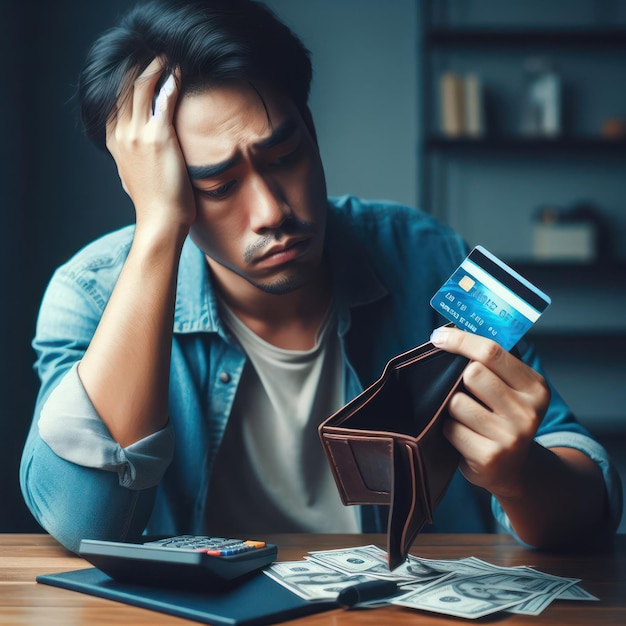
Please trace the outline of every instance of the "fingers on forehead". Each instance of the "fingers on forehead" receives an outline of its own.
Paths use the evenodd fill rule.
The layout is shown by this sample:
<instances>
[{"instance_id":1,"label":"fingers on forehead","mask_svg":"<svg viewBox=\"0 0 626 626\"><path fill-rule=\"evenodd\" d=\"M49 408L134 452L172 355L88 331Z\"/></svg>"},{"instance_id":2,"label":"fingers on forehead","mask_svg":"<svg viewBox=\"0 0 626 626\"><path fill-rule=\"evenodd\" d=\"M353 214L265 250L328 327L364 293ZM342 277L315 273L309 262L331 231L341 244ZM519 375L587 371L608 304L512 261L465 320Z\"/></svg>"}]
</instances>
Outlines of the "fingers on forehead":
<instances>
[{"instance_id":1,"label":"fingers on forehead","mask_svg":"<svg viewBox=\"0 0 626 626\"><path fill-rule=\"evenodd\" d=\"M156 81L159 77L165 68L165 64L164 60L160 57L155 57L137 77L134 82L136 83Z\"/></svg>"},{"instance_id":2,"label":"fingers on forehead","mask_svg":"<svg viewBox=\"0 0 626 626\"><path fill-rule=\"evenodd\" d=\"M112 128L119 119L131 115L133 107L133 102L136 98L138 94L142 94L145 90L148 96L141 96L152 98L155 86L162 74L165 66L164 60L159 57L155 57L150 62L143 70L137 74L133 72L129 72L124 81L120 87L119 95L114 108L111 112L107 122L107 132ZM137 72L139 68L135 68Z\"/></svg>"}]
</instances>

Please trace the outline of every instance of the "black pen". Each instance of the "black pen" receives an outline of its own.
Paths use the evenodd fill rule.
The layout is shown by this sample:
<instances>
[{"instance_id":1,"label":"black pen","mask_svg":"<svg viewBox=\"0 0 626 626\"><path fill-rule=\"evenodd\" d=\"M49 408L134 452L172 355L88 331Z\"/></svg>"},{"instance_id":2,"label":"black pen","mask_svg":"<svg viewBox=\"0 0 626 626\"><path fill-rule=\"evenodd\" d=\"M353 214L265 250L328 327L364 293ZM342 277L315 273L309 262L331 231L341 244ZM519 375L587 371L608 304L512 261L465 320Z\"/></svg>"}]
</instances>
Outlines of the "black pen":
<instances>
[{"instance_id":1,"label":"black pen","mask_svg":"<svg viewBox=\"0 0 626 626\"><path fill-rule=\"evenodd\" d=\"M365 582L358 583L345 588L340 591L337 598L337 603L344 608L349 608L361 603L384 599L397 593L398 587L396 582L383 580L373 580Z\"/></svg>"}]
</instances>

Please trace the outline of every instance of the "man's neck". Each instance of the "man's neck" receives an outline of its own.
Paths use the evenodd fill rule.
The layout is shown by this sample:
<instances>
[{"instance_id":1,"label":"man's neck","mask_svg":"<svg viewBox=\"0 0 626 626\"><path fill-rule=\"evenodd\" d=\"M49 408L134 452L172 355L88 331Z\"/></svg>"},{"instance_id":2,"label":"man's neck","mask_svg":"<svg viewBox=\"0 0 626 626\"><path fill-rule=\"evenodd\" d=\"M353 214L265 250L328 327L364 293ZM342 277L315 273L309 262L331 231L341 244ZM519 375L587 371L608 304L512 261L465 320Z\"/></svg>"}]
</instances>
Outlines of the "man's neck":
<instances>
[{"instance_id":1,"label":"man's neck","mask_svg":"<svg viewBox=\"0 0 626 626\"><path fill-rule=\"evenodd\" d=\"M332 297L330 279L325 273L321 272L318 276L305 286L288 293L278 295L264 292L253 285L247 284L241 289L224 288L224 284L219 279L215 281L219 296L228 307L244 324L265 341L280 348L292 350L307 350L315 345L318 332L330 308Z\"/></svg>"}]
</instances>

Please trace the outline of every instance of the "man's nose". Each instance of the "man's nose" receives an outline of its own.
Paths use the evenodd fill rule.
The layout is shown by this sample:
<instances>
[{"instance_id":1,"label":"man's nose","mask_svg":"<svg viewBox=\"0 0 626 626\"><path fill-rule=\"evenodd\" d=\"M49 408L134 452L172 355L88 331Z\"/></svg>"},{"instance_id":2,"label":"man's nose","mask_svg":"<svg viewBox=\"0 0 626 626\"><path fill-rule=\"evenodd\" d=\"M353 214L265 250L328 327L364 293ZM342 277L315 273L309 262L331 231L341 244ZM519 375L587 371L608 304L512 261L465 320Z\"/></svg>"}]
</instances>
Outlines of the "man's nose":
<instances>
[{"instance_id":1,"label":"man's nose","mask_svg":"<svg viewBox=\"0 0 626 626\"><path fill-rule=\"evenodd\" d=\"M279 185L268 176L265 176L259 173L254 176L251 182L251 192L249 200L250 227L255 232L262 232L266 230L273 230L279 228L287 217L291 214L291 210Z\"/></svg>"}]
</instances>

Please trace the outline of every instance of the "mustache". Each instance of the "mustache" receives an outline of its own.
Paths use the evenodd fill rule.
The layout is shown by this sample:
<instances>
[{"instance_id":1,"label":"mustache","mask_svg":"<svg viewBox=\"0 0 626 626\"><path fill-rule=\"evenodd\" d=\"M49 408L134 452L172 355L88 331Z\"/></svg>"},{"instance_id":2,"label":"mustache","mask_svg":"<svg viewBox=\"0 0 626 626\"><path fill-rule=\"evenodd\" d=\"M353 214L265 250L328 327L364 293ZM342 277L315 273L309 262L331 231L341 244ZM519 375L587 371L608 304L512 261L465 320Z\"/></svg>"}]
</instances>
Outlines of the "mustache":
<instances>
[{"instance_id":1,"label":"mustache","mask_svg":"<svg viewBox=\"0 0 626 626\"><path fill-rule=\"evenodd\" d=\"M259 251L269 246L275 242L279 242L285 237L289 236L310 235L315 232L315 225L311 222L289 218L283 222L279 228L270 231L251 244L245 249L243 257L245 262L249 263L253 262Z\"/></svg>"}]
</instances>

